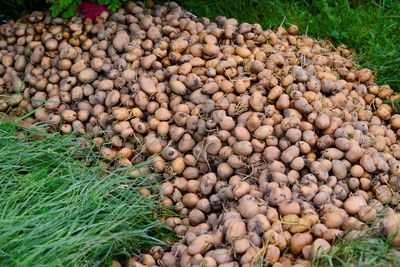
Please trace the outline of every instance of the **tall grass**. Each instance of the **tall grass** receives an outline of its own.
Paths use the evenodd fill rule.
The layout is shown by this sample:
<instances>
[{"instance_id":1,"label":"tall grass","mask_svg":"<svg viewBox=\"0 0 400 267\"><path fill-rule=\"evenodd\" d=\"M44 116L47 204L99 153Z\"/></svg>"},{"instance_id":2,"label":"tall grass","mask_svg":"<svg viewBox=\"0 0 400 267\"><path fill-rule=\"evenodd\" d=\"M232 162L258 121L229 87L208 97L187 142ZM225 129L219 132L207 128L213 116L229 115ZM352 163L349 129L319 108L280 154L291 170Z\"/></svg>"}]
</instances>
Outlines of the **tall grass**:
<instances>
[{"instance_id":1,"label":"tall grass","mask_svg":"<svg viewBox=\"0 0 400 267\"><path fill-rule=\"evenodd\" d=\"M393 248L391 248L391 240L381 237L373 237L369 234L366 234L358 239L348 240L340 239L334 244L329 252L325 253L320 256L313 259L313 266L318 267L333 267L337 266L350 267L395 267L400 266L400 251Z\"/></svg>"},{"instance_id":2,"label":"tall grass","mask_svg":"<svg viewBox=\"0 0 400 267\"><path fill-rule=\"evenodd\" d=\"M152 245L164 243L158 239L162 237L160 232L169 233L158 220L155 197L145 197L138 193L139 188L148 186L148 177L131 177L128 171L143 167L138 165L130 169L122 169L117 171L107 170L97 164L98 158L90 148L82 149L79 142L70 135L46 134L44 139L32 141L30 137L37 134L25 131L13 124L0 121L0 266L97 266L109 262L111 258L126 257L145 249Z\"/></svg>"}]
</instances>

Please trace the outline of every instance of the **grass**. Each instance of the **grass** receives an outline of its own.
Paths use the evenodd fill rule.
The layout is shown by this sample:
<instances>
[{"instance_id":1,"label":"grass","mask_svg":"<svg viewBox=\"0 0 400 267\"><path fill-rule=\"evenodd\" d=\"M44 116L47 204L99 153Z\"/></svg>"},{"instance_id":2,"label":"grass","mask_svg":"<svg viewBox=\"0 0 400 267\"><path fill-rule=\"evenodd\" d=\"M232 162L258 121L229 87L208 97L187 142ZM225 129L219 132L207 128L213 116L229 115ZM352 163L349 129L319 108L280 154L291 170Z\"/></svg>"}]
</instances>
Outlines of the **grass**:
<instances>
[{"instance_id":1,"label":"grass","mask_svg":"<svg viewBox=\"0 0 400 267\"><path fill-rule=\"evenodd\" d=\"M156 244L164 244L157 238L163 238L161 231L168 235L168 230L158 221L156 197L145 197L138 193L138 188L146 186L148 177L132 177L126 173L132 169L121 169L117 171L107 170L99 166L96 154L90 148L83 150L73 135L46 134L44 139L30 140L30 136L35 136L36 132L31 133L23 130L14 124L0 121L0 258L1 266L98 266L110 263L110 259L125 258ZM133 169L142 168L136 165Z\"/></svg>"},{"instance_id":2,"label":"grass","mask_svg":"<svg viewBox=\"0 0 400 267\"><path fill-rule=\"evenodd\" d=\"M366 235L364 237L352 240L348 240L340 239L334 244L329 252L313 259L313 266L319 267L332 267L337 266L350 267L391 267L400 266L400 252L391 248L390 244L390 240L380 237L373 237Z\"/></svg>"},{"instance_id":3,"label":"grass","mask_svg":"<svg viewBox=\"0 0 400 267\"><path fill-rule=\"evenodd\" d=\"M276 28L282 25L297 24L302 33L315 38L331 39L336 44L344 44L356 50L356 62L363 67L372 69L377 76L377 82L381 84L386 83L392 86L394 90L400 92L400 1L394 0L383 0L379 1L365 0L298 0L294 1L284 0L250 0L246 1L234 0L178 0L177 2L196 15L214 18L219 15L236 18L241 22L259 23L266 28Z\"/></svg>"}]
</instances>

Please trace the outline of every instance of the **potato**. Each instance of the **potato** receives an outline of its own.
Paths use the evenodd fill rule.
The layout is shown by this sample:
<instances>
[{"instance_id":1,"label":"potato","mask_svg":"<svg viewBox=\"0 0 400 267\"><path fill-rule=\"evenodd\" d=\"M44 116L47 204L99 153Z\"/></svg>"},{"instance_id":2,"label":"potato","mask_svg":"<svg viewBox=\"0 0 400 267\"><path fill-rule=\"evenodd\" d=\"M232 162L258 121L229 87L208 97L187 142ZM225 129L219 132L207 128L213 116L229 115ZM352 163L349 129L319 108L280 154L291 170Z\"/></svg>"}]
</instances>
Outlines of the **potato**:
<instances>
[{"instance_id":1,"label":"potato","mask_svg":"<svg viewBox=\"0 0 400 267\"><path fill-rule=\"evenodd\" d=\"M304 157L297 157L295 158L294 158L290 164L290 168L297 171L301 171L304 167L305 166L305 162L303 158Z\"/></svg>"},{"instance_id":2,"label":"potato","mask_svg":"<svg viewBox=\"0 0 400 267\"><path fill-rule=\"evenodd\" d=\"M382 185L378 187L375 190L376 199L380 201L382 204L386 204L390 202L392 197L392 192L389 186L387 185Z\"/></svg>"},{"instance_id":3,"label":"potato","mask_svg":"<svg viewBox=\"0 0 400 267\"><path fill-rule=\"evenodd\" d=\"M258 205L256 201L249 195L246 195L239 199L238 212L243 216L241 217L248 218L246 219L252 218L257 215L258 211Z\"/></svg>"},{"instance_id":4,"label":"potato","mask_svg":"<svg viewBox=\"0 0 400 267\"><path fill-rule=\"evenodd\" d=\"M334 241L341 237L343 235L343 231L342 231L338 229L329 229L323 233L323 239L329 242L333 242Z\"/></svg>"},{"instance_id":5,"label":"potato","mask_svg":"<svg viewBox=\"0 0 400 267\"><path fill-rule=\"evenodd\" d=\"M271 191L269 196L268 199L269 200L271 205L275 206L281 202L288 200L291 198L291 193L290 189L286 187L282 188L274 187Z\"/></svg>"},{"instance_id":6,"label":"potato","mask_svg":"<svg viewBox=\"0 0 400 267\"><path fill-rule=\"evenodd\" d=\"M327 159L332 160L338 160L344 157L345 153L342 151L336 148L328 148L323 151L322 152L322 156Z\"/></svg>"},{"instance_id":7,"label":"potato","mask_svg":"<svg viewBox=\"0 0 400 267\"><path fill-rule=\"evenodd\" d=\"M121 30L117 32L112 42L112 43L114 47L118 52L122 52L123 51L125 46L130 42L130 40L129 36L126 31L122 30Z\"/></svg>"},{"instance_id":8,"label":"potato","mask_svg":"<svg viewBox=\"0 0 400 267\"><path fill-rule=\"evenodd\" d=\"M217 173L220 178L224 179L228 179L233 173L233 168L227 163L222 163L218 165L217 169Z\"/></svg>"},{"instance_id":9,"label":"potato","mask_svg":"<svg viewBox=\"0 0 400 267\"><path fill-rule=\"evenodd\" d=\"M290 250L293 254L297 255L298 254L302 251L305 246L310 245L313 243L313 238L311 234L307 233L295 233L290 239L289 244Z\"/></svg>"},{"instance_id":10,"label":"potato","mask_svg":"<svg viewBox=\"0 0 400 267\"><path fill-rule=\"evenodd\" d=\"M141 76L139 79L140 88L147 94L149 95L153 95L157 93L157 90L154 83L152 79L147 77Z\"/></svg>"},{"instance_id":11,"label":"potato","mask_svg":"<svg viewBox=\"0 0 400 267\"><path fill-rule=\"evenodd\" d=\"M281 156L281 160L285 163L289 163L293 161L296 157L298 157L300 152L298 147L296 146L291 146L286 149L286 150L282 152Z\"/></svg>"},{"instance_id":12,"label":"potato","mask_svg":"<svg viewBox=\"0 0 400 267\"><path fill-rule=\"evenodd\" d=\"M222 148L222 144L219 138L213 135L209 135L205 140L206 145L206 149L207 153L211 154L212 155L217 155L221 148Z\"/></svg>"},{"instance_id":13,"label":"potato","mask_svg":"<svg viewBox=\"0 0 400 267\"><path fill-rule=\"evenodd\" d=\"M268 95L267 98L269 101L273 101L279 98L280 96L283 92L283 88L279 86L276 86L270 90Z\"/></svg>"},{"instance_id":14,"label":"potato","mask_svg":"<svg viewBox=\"0 0 400 267\"><path fill-rule=\"evenodd\" d=\"M238 155L242 155L247 156L251 154L253 150L252 144L248 141L242 141L235 143L233 146L234 153Z\"/></svg>"},{"instance_id":15,"label":"potato","mask_svg":"<svg viewBox=\"0 0 400 267\"><path fill-rule=\"evenodd\" d=\"M114 82L113 81L108 79L103 79L105 80L100 81L97 87L98 90L105 91L110 91L112 90L114 86Z\"/></svg>"},{"instance_id":16,"label":"potato","mask_svg":"<svg viewBox=\"0 0 400 267\"><path fill-rule=\"evenodd\" d=\"M173 92L178 95L185 95L187 91L185 84L183 82L176 80L172 80L174 81L170 81L169 86L172 92Z\"/></svg>"},{"instance_id":17,"label":"potato","mask_svg":"<svg viewBox=\"0 0 400 267\"><path fill-rule=\"evenodd\" d=\"M239 198L250 192L250 186L247 182L243 182L241 180L238 184L234 185L233 190L233 194L238 198ZM231 181L232 179L234 177L231 177Z\"/></svg>"},{"instance_id":18,"label":"potato","mask_svg":"<svg viewBox=\"0 0 400 267\"><path fill-rule=\"evenodd\" d=\"M72 122L76 120L77 118L77 113L75 111L66 109L61 112L61 118L67 122Z\"/></svg>"},{"instance_id":19,"label":"potato","mask_svg":"<svg viewBox=\"0 0 400 267\"><path fill-rule=\"evenodd\" d=\"M372 222L376 220L377 216L377 212L375 208L367 206L364 206L359 210L358 215L361 221L366 222Z\"/></svg>"},{"instance_id":20,"label":"potato","mask_svg":"<svg viewBox=\"0 0 400 267\"><path fill-rule=\"evenodd\" d=\"M325 240L320 238L316 238L318 239L315 239L311 246L311 257L315 257L321 254L321 253L328 252L331 248L330 244Z\"/></svg>"},{"instance_id":21,"label":"potato","mask_svg":"<svg viewBox=\"0 0 400 267\"><path fill-rule=\"evenodd\" d=\"M92 69L91 68L87 68L78 73L78 77L79 81L83 83L83 84L87 84L91 83L98 78L98 73Z\"/></svg>"},{"instance_id":22,"label":"potato","mask_svg":"<svg viewBox=\"0 0 400 267\"><path fill-rule=\"evenodd\" d=\"M33 50L30 60L33 63L40 63L45 54L45 49L43 45L39 44L38 46L37 44Z\"/></svg>"},{"instance_id":23,"label":"potato","mask_svg":"<svg viewBox=\"0 0 400 267\"><path fill-rule=\"evenodd\" d=\"M105 101L105 106L109 108L111 108L118 104L120 100L121 95L120 95L119 91L115 90L111 90L107 95Z\"/></svg>"},{"instance_id":24,"label":"potato","mask_svg":"<svg viewBox=\"0 0 400 267\"><path fill-rule=\"evenodd\" d=\"M250 239L244 238L240 238L242 239L235 240L233 246L234 251L239 254L243 254L244 253L250 248L251 244L249 240Z\"/></svg>"},{"instance_id":25,"label":"potato","mask_svg":"<svg viewBox=\"0 0 400 267\"><path fill-rule=\"evenodd\" d=\"M264 149L263 154L264 159L272 161L275 160L279 159L280 155L281 155L281 151L277 147L273 146L269 146Z\"/></svg>"},{"instance_id":26,"label":"potato","mask_svg":"<svg viewBox=\"0 0 400 267\"><path fill-rule=\"evenodd\" d=\"M253 110L257 112L259 112L263 111L264 107L264 105L262 95L260 92L256 91L254 92L253 92L250 98L250 105Z\"/></svg>"},{"instance_id":27,"label":"potato","mask_svg":"<svg viewBox=\"0 0 400 267\"><path fill-rule=\"evenodd\" d=\"M332 161L332 171L336 178L339 180L345 179L347 176L347 170L345 164L343 163L345 162L335 159L333 160Z\"/></svg>"},{"instance_id":28,"label":"potato","mask_svg":"<svg viewBox=\"0 0 400 267\"><path fill-rule=\"evenodd\" d=\"M328 228L333 229L339 229L343 222L343 218L338 214L335 212L331 212L324 214L320 221Z\"/></svg>"},{"instance_id":29,"label":"potato","mask_svg":"<svg viewBox=\"0 0 400 267\"><path fill-rule=\"evenodd\" d=\"M350 215L354 215L358 213L361 209L362 208L367 205L365 199L359 196L351 196L344 202L343 207Z\"/></svg>"},{"instance_id":30,"label":"potato","mask_svg":"<svg viewBox=\"0 0 400 267\"><path fill-rule=\"evenodd\" d=\"M201 224L199 223L204 223L206 218L203 212L197 209L193 209L189 212L188 216L188 220L189 218L190 225L195 226Z\"/></svg>"},{"instance_id":31,"label":"potato","mask_svg":"<svg viewBox=\"0 0 400 267\"><path fill-rule=\"evenodd\" d=\"M379 226L379 230L386 236L391 238L392 240L392 247L396 247L400 246L400 234L399 227L400 223L400 218L399 214L391 214L387 215L380 221Z\"/></svg>"},{"instance_id":32,"label":"potato","mask_svg":"<svg viewBox=\"0 0 400 267\"><path fill-rule=\"evenodd\" d=\"M273 127L269 125L262 125L256 129L253 134L254 138L261 140L265 140L266 139L270 136L272 136L273 132Z\"/></svg>"},{"instance_id":33,"label":"potato","mask_svg":"<svg viewBox=\"0 0 400 267\"><path fill-rule=\"evenodd\" d=\"M223 117L219 123L219 124L221 128L221 129L225 130L230 131L235 127L235 123L233 119L231 117L225 116L227 117Z\"/></svg>"},{"instance_id":34,"label":"potato","mask_svg":"<svg viewBox=\"0 0 400 267\"><path fill-rule=\"evenodd\" d=\"M192 241L188 247L187 251L190 255L203 254L209 250L213 247L212 236L210 235L205 234L197 237Z\"/></svg>"},{"instance_id":35,"label":"potato","mask_svg":"<svg viewBox=\"0 0 400 267\"><path fill-rule=\"evenodd\" d=\"M323 130L328 128L331 123L330 118L327 114L322 114L318 115L315 121L315 126L319 129Z\"/></svg>"},{"instance_id":36,"label":"potato","mask_svg":"<svg viewBox=\"0 0 400 267\"><path fill-rule=\"evenodd\" d=\"M328 171L326 169L320 162L315 161L310 164L310 169L311 173L313 173L318 179L318 180L322 181L326 181L329 177Z\"/></svg>"},{"instance_id":37,"label":"potato","mask_svg":"<svg viewBox=\"0 0 400 267\"><path fill-rule=\"evenodd\" d=\"M242 220L238 219L232 219L232 221L228 224L225 236L225 239L229 242L242 238L246 233L246 225Z\"/></svg>"}]
</instances>

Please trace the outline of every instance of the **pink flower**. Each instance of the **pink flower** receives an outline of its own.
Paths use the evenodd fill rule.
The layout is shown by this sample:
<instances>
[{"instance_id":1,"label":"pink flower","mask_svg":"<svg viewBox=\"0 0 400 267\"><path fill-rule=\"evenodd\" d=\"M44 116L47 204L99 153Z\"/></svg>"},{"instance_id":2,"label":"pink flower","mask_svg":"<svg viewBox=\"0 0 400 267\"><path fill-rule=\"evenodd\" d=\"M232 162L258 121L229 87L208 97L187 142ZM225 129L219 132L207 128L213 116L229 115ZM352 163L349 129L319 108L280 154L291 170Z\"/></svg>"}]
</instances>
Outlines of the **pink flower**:
<instances>
[{"instance_id":1,"label":"pink flower","mask_svg":"<svg viewBox=\"0 0 400 267\"><path fill-rule=\"evenodd\" d=\"M79 5L78 6L77 11L85 16L85 18L88 18L93 20L104 11L108 11L106 7L93 3L89 0L85 0Z\"/></svg>"}]
</instances>

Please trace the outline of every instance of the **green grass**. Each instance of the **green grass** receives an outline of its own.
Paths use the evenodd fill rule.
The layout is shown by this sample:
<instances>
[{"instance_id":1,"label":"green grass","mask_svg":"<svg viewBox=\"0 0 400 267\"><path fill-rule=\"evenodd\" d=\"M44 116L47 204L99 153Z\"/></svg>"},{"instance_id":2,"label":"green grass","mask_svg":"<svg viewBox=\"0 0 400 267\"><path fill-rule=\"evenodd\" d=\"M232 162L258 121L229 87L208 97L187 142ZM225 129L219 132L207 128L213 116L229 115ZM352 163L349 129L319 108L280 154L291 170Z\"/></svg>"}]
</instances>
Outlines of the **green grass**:
<instances>
[{"instance_id":1,"label":"green grass","mask_svg":"<svg viewBox=\"0 0 400 267\"><path fill-rule=\"evenodd\" d=\"M332 267L336 266L351 267L391 267L400 266L400 252L391 248L390 244L390 240L380 237L372 237L367 235L364 237L352 240L348 240L340 239L334 244L329 252L313 259L313 266L320 267Z\"/></svg>"},{"instance_id":2,"label":"green grass","mask_svg":"<svg viewBox=\"0 0 400 267\"><path fill-rule=\"evenodd\" d=\"M266 28L276 28L282 25L297 24L303 33L315 38L330 39L336 44L344 44L356 50L356 60L362 67L371 68L377 76L377 81L381 84L386 83L391 85L394 90L400 91L400 1L394 0L379 1L365 0L297 0L293 1L285 0L249 0L245 1L235 0L178 0L177 2L196 15L214 18L219 15L236 18L241 22L259 23Z\"/></svg>"},{"instance_id":3,"label":"green grass","mask_svg":"<svg viewBox=\"0 0 400 267\"><path fill-rule=\"evenodd\" d=\"M77 139L70 135L46 134L44 139L29 141L29 136L37 134L24 131L13 124L0 121L0 266L97 266L108 263L110 259L123 258L145 249L152 245L161 244L161 231L168 235L168 230L158 221L156 197L144 197L138 193L138 188L147 186L149 177L131 177L127 173L133 169L107 170L97 166L98 159L92 148L82 150ZM143 167L138 165L132 169Z\"/></svg>"}]
</instances>

